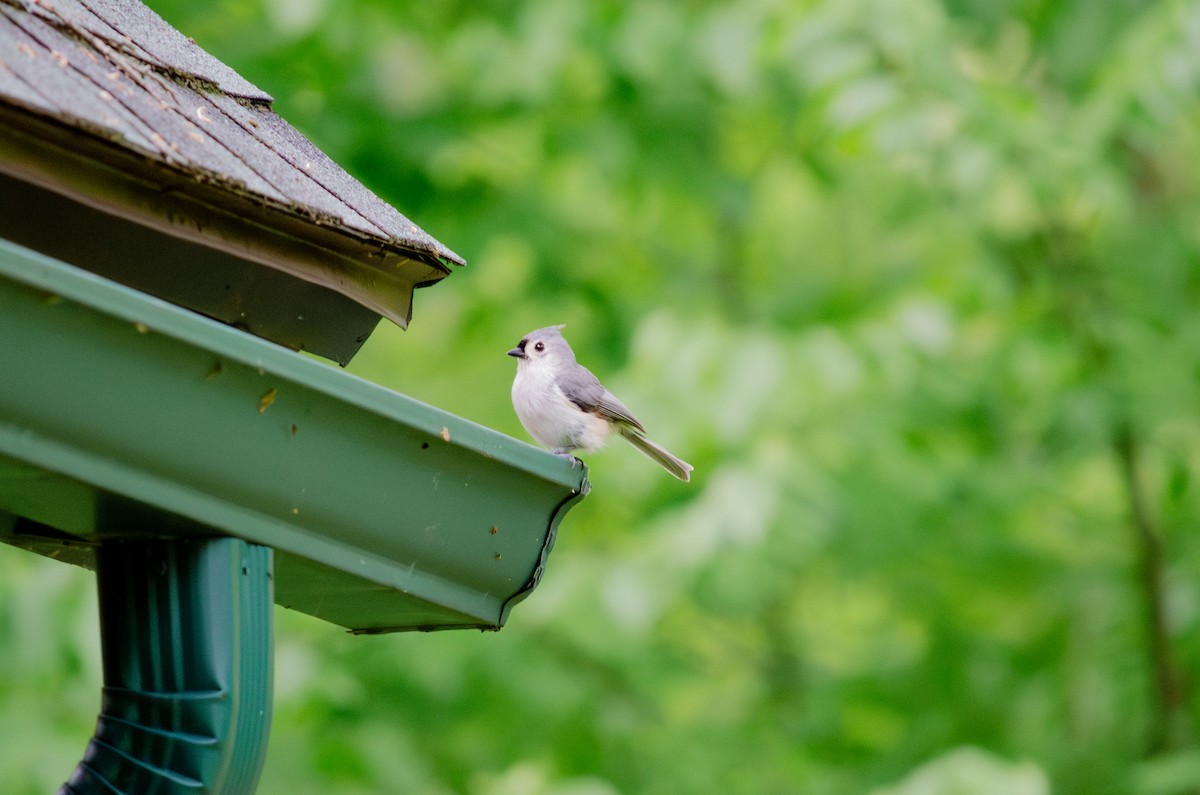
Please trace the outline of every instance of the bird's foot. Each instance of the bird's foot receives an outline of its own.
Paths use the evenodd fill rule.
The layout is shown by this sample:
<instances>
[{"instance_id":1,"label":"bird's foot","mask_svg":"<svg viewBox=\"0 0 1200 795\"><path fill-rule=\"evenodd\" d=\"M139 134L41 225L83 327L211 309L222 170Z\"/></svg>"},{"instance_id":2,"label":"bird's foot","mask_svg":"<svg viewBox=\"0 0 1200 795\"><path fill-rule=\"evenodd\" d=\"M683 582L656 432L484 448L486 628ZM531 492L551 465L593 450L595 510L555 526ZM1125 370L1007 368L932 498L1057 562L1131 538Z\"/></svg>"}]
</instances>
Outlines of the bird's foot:
<instances>
[{"instance_id":1,"label":"bird's foot","mask_svg":"<svg viewBox=\"0 0 1200 795\"><path fill-rule=\"evenodd\" d=\"M571 453L571 448L557 448L552 451L554 455L568 459L570 463L573 470L577 464L582 465L582 461Z\"/></svg>"}]
</instances>

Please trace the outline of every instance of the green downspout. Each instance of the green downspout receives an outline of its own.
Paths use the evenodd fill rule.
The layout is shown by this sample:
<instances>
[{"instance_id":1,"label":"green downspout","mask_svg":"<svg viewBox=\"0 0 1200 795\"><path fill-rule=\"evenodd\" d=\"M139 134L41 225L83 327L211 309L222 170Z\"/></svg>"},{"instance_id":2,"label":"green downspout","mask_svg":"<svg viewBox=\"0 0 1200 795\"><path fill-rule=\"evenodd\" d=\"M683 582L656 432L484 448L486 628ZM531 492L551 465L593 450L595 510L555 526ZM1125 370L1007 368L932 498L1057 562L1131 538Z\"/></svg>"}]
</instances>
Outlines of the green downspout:
<instances>
[{"instance_id":1,"label":"green downspout","mask_svg":"<svg viewBox=\"0 0 1200 795\"><path fill-rule=\"evenodd\" d=\"M87 751L60 795L237 795L254 792L261 771L270 724L272 661L272 549L232 538L191 538L179 540L108 541L96 552L104 683L101 713Z\"/></svg>"}]
</instances>

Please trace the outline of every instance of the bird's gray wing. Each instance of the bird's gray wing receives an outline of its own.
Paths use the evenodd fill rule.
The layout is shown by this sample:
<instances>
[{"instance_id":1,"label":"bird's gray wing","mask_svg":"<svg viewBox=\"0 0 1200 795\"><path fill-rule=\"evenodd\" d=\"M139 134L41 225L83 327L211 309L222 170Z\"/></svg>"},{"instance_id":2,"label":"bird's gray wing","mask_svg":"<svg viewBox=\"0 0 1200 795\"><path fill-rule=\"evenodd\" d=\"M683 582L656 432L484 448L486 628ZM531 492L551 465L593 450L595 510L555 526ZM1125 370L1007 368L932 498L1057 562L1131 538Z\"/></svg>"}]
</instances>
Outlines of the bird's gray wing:
<instances>
[{"instance_id":1,"label":"bird's gray wing","mask_svg":"<svg viewBox=\"0 0 1200 795\"><path fill-rule=\"evenodd\" d=\"M605 418L630 426L644 433L644 427L619 400L600 384L599 380L586 368L577 364L557 379L559 386L567 398L584 411L596 413Z\"/></svg>"},{"instance_id":2,"label":"bird's gray wing","mask_svg":"<svg viewBox=\"0 0 1200 795\"><path fill-rule=\"evenodd\" d=\"M645 429L641 424L632 414L616 397L605 389L596 411L603 416L618 422L631 426L641 433L645 433Z\"/></svg>"}]
</instances>

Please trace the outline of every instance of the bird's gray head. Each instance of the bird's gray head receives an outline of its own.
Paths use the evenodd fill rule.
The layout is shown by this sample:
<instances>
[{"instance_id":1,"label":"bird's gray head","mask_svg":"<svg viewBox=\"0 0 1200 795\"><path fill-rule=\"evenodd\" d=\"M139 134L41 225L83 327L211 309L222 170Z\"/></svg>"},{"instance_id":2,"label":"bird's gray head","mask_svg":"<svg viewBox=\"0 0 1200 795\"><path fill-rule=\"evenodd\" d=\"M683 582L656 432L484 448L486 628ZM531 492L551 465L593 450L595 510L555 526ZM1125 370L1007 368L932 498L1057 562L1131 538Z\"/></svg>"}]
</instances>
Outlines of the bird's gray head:
<instances>
[{"instance_id":1,"label":"bird's gray head","mask_svg":"<svg viewBox=\"0 0 1200 795\"><path fill-rule=\"evenodd\" d=\"M520 360L520 364L534 364L542 362L552 363L560 365L574 363L575 359L574 353L560 331L566 325L556 325L533 331L523 337L515 348L506 353Z\"/></svg>"}]
</instances>

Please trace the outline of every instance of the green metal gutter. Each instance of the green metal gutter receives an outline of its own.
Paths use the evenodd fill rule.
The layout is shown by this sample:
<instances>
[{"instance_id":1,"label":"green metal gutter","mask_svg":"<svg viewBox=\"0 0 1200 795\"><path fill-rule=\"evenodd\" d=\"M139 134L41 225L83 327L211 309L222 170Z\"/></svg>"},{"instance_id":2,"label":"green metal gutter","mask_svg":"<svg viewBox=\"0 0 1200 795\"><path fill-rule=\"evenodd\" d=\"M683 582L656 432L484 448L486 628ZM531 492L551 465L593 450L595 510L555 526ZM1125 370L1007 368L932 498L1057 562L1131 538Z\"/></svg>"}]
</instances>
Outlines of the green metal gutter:
<instances>
[{"instance_id":1,"label":"green metal gutter","mask_svg":"<svg viewBox=\"0 0 1200 795\"><path fill-rule=\"evenodd\" d=\"M589 489L584 468L135 290L0 240L0 541L97 570L104 684L96 735L59 795L241 795L255 790L265 755L271 713L272 601L363 633L454 628L497 629L540 579L561 518Z\"/></svg>"},{"instance_id":2,"label":"green metal gutter","mask_svg":"<svg viewBox=\"0 0 1200 795\"><path fill-rule=\"evenodd\" d=\"M511 608L537 584L563 514L588 491L586 470L535 448L206 318L0 240L0 540L91 567L96 546L110 539L231 536L274 549L275 602L361 632L502 627Z\"/></svg>"}]
</instances>

